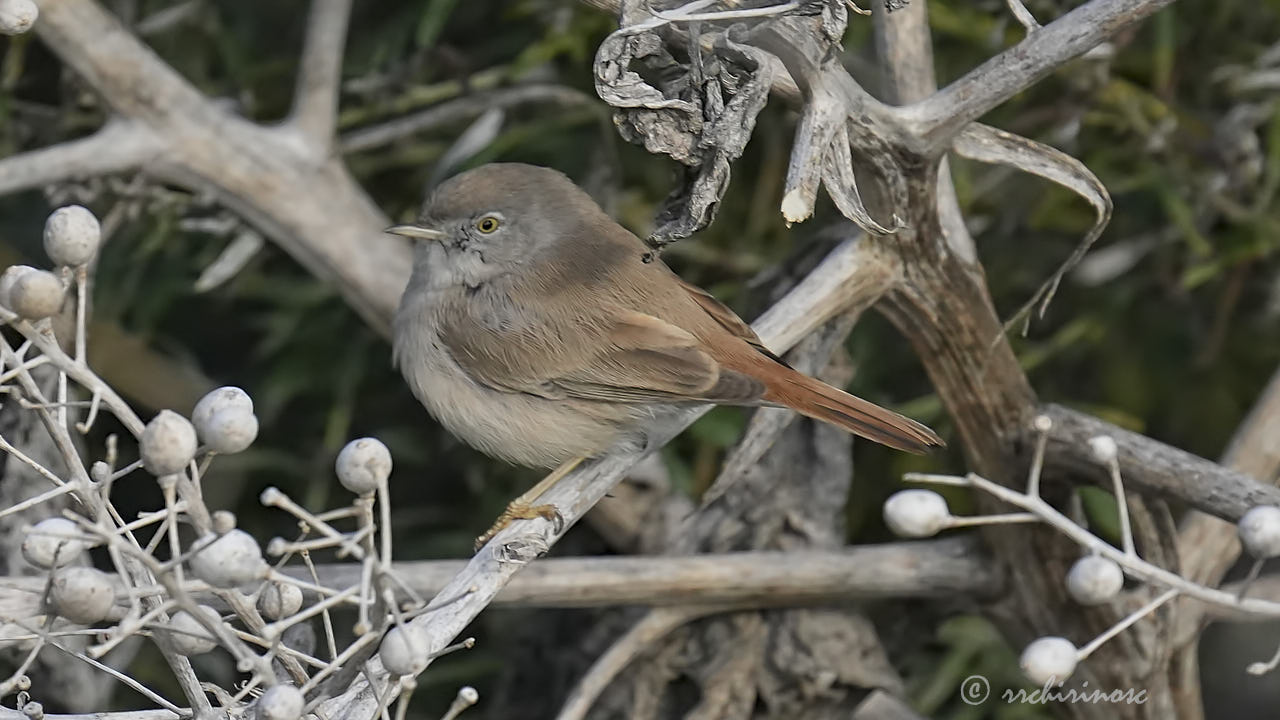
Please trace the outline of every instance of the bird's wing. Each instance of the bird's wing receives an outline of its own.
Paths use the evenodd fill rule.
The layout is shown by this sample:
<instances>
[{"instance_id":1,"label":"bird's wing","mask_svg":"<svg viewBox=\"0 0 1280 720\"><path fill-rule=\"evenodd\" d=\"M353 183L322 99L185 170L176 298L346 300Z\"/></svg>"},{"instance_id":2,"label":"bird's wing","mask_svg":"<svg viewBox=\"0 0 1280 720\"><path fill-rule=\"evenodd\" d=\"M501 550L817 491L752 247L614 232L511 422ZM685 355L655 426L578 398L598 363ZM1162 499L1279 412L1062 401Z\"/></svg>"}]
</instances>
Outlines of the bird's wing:
<instances>
[{"instance_id":1,"label":"bird's wing","mask_svg":"<svg viewBox=\"0 0 1280 720\"><path fill-rule=\"evenodd\" d=\"M758 351L777 362L786 365L785 361L767 348L752 328L731 309L722 303L707 291L682 279L673 274L678 283L701 308L708 315L726 331L746 342Z\"/></svg>"},{"instance_id":2,"label":"bird's wing","mask_svg":"<svg viewBox=\"0 0 1280 720\"><path fill-rule=\"evenodd\" d=\"M724 369L701 346L695 335L650 314L614 307L577 303L572 313L566 306L561 313L544 313L540 316L567 318L558 323L526 327L477 322L466 313L454 313L441 324L440 337L457 364L477 382L500 391L525 393L552 399L570 398L621 403L696 401L751 404L764 393L763 384L747 375Z\"/></svg>"}]
</instances>

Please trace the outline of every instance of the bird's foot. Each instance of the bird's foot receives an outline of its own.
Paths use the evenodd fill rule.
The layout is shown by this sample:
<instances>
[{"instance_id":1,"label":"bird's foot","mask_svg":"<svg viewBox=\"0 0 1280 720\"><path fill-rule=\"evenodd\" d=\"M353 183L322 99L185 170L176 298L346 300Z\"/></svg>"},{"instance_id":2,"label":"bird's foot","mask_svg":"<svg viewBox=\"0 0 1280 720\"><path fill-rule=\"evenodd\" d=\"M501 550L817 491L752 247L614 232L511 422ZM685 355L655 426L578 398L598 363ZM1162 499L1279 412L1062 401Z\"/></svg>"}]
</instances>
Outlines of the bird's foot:
<instances>
[{"instance_id":1,"label":"bird's foot","mask_svg":"<svg viewBox=\"0 0 1280 720\"><path fill-rule=\"evenodd\" d=\"M552 504L545 504L533 505L525 501L518 499L511 502L504 511L487 531L476 539L475 546L477 551L496 535L516 520L542 518L552 522L555 532L559 533L563 529L564 519L558 509Z\"/></svg>"}]
</instances>

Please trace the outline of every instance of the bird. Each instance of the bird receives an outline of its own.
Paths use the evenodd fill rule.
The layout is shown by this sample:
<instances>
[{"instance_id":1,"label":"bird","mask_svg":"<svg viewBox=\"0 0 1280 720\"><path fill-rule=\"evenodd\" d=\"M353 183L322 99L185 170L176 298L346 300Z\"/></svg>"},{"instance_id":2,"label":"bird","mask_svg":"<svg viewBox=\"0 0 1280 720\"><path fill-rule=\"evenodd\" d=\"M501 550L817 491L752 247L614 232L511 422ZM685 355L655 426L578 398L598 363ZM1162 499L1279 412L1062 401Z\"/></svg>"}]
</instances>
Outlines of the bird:
<instances>
[{"instance_id":1,"label":"bird","mask_svg":"<svg viewBox=\"0 0 1280 720\"><path fill-rule=\"evenodd\" d=\"M783 407L899 450L920 454L945 444L929 427L794 370L764 344L747 323L708 292L678 277L641 239L614 220L582 189L559 170L519 163L490 163L462 172L438 185L427 197L415 222L389 227L386 232L414 240L412 273L393 320L393 360L413 394L439 423L464 442L486 454L518 465L556 470L510 504L492 528L478 539L476 549L513 520L543 517L561 523L558 509L535 500L580 462L626 443L644 443L643 426L661 407L691 403Z\"/></svg>"}]
</instances>

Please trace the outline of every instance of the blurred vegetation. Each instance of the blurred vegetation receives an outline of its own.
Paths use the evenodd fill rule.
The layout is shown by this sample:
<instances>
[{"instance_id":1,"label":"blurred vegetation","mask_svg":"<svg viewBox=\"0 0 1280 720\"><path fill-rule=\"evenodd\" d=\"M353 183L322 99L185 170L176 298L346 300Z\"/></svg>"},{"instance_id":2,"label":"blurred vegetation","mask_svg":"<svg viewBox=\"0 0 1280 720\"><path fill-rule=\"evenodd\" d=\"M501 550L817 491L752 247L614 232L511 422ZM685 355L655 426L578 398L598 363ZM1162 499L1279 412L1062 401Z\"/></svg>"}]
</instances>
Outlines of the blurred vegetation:
<instances>
[{"instance_id":1,"label":"blurred vegetation","mask_svg":"<svg viewBox=\"0 0 1280 720\"><path fill-rule=\"evenodd\" d=\"M1215 458L1280 359L1276 189L1280 184L1280 116L1266 82L1250 82L1280 35L1280 1L1184 0L1116 43L1113 60L1079 60L992 113L987 122L1055 145L1082 159L1114 193L1115 217L1093 257L1015 348L1042 398L1076 406L1196 453ZM191 220L221 217L205 199L119 179L54 188L53 199L76 198L118 223L97 270L94 322L143 341L192 378L243 386L254 396L264 431L252 451L224 461L209 481L212 504L229 507L260 537L291 532L281 517L257 507L258 491L273 484L317 509L336 501L331 460L347 438L376 434L393 449L397 556L406 560L464 556L477 532L533 477L463 447L434 424L390 368L389 347L326 288L269 243L229 283L198 293L194 282L231 239L191 228ZM344 71L341 130L352 131L475 92L533 80L570 86L593 98L590 61L615 19L568 0L364 0L356 3ZM714 225L701 235L668 250L668 263L751 318L763 309L777 267L832 243L830 207L803 226L787 230L776 210L797 112L775 101L763 114ZM287 112L306 10L303 0L201 2L183 21L146 36L154 50L210 95L225 97L252 118L270 121ZM672 163L620 142L601 106L531 103L508 109L499 135L466 164L502 159L556 166L584 184L626 225L642 234L675 175ZM998 169L957 161L953 172L999 311L1016 309L1070 252L1093 218L1087 205L1066 191ZM32 37L6 38L0 51L0 153L9 154L89 133L104 119L104 107ZM1010 650L976 618L954 618L898 660L921 708L945 718L1043 716L1044 708L964 706L957 695L958 680L980 668L999 686L1019 683ZM869 314L847 342L858 369L852 391L915 415L947 434L947 419L911 351L885 320ZM468 124L437 127L346 158L372 197L394 218L411 215L439 158ZM1022 36L999 0L931 2L939 81L945 84ZM502 611L480 621L478 648L433 665L414 708L430 717L463 682L489 689L515 634L501 631L535 616ZM960 468L959 452L922 461L860 443L857 481L848 512L853 542L885 539L878 508L905 469ZM681 490L695 493L709 483L747 415L721 408L671 445L664 455ZM0 199L0 246L8 256L43 263L38 237L51 195L32 192ZM875 91L868 20L853 17L846 44L846 65ZM111 0L106 3L137 27L177 3L161 0ZM1043 23L1077 3L1028 2ZM603 544L580 527L575 548L601 551ZM174 389L174 405L191 396Z\"/></svg>"}]
</instances>

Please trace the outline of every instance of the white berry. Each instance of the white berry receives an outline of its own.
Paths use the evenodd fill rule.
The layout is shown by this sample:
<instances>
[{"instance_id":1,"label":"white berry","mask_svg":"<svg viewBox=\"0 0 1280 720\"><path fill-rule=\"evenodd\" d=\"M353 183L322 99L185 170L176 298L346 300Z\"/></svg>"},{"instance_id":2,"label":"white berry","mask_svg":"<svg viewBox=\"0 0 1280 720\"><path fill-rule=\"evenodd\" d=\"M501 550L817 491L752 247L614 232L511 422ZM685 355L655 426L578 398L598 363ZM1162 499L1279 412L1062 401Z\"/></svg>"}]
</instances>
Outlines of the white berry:
<instances>
[{"instance_id":1,"label":"white berry","mask_svg":"<svg viewBox=\"0 0 1280 720\"><path fill-rule=\"evenodd\" d=\"M33 532L26 536L21 546L21 551L25 559L34 566L45 569L66 565L77 559L87 546L83 540L73 538L80 534L75 523L68 519L55 517L42 520L33 527ZM54 536L72 536L71 538Z\"/></svg>"},{"instance_id":2,"label":"white berry","mask_svg":"<svg viewBox=\"0 0 1280 720\"><path fill-rule=\"evenodd\" d=\"M1078 653L1075 645L1063 637L1040 637L1026 647L1020 658L1020 666L1027 678L1037 685L1051 684L1058 685L1066 681L1076 668Z\"/></svg>"},{"instance_id":3,"label":"white berry","mask_svg":"<svg viewBox=\"0 0 1280 720\"><path fill-rule=\"evenodd\" d=\"M930 537L949 526L951 517L946 501L941 495L931 490L911 489L900 491L891 496L884 504L883 513L886 524L893 533L901 537L919 538Z\"/></svg>"},{"instance_id":4,"label":"white berry","mask_svg":"<svg viewBox=\"0 0 1280 720\"><path fill-rule=\"evenodd\" d=\"M256 438L259 428L258 420L253 412L253 402L249 395L239 387L225 386L209 392L196 404L192 414L192 421L201 440L214 451L223 454L232 454L240 452L249 447Z\"/></svg>"},{"instance_id":5,"label":"white berry","mask_svg":"<svg viewBox=\"0 0 1280 720\"><path fill-rule=\"evenodd\" d=\"M140 452L144 467L154 475L163 476L182 472L194 458L197 448L196 432L190 421L175 412L168 410L163 410L146 425L140 441Z\"/></svg>"},{"instance_id":6,"label":"white berry","mask_svg":"<svg viewBox=\"0 0 1280 720\"><path fill-rule=\"evenodd\" d=\"M61 309L65 295L62 283L54 274L44 271L34 270L21 273L14 281L9 290L10 309L23 318L30 320L38 320L50 317Z\"/></svg>"},{"instance_id":7,"label":"white berry","mask_svg":"<svg viewBox=\"0 0 1280 720\"><path fill-rule=\"evenodd\" d=\"M301 716L305 706L305 699L301 691L293 685L278 684L267 689L258 700L255 706L256 715L259 720L298 720Z\"/></svg>"},{"instance_id":8,"label":"white berry","mask_svg":"<svg viewBox=\"0 0 1280 720\"><path fill-rule=\"evenodd\" d=\"M1088 441L1092 455L1099 463L1111 463L1117 456L1118 449L1115 441L1111 436L1100 435L1092 438Z\"/></svg>"},{"instance_id":9,"label":"white berry","mask_svg":"<svg viewBox=\"0 0 1280 720\"><path fill-rule=\"evenodd\" d=\"M70 567L56 571L51 581L50 602L55 613L73 622L86 625L94 624L105 620L115 603L115 589L110 579L105 573L89 567Z\"/></svg>"},{"instance_id":10,"label":"white berry","mask_svg":"<svg viewBox=\"0 0 1280 720\"><path fill-rule=\"evenodd\" d=\"M212 634L194 617L186 611L179 611L170 618L168 626L173 632L167 633L174 650L185 656L199 655L211 651L217 644ZM221 619L217 610L206 605L201 605L196 609L212 623L220 623Z\"/></svg>"},{"instance_id":11,"label":"white berry","mask_svg":"<svg viewBox=\"0 0 1280 720\"><path fill-rule=\"evenodd\" d=\"M265 587L258 600L258 608L263 615L270 620L276 620L296 614L301 608L303 601L303 593L297 586L288 583L274 582Z\"/></svg>"},{"instance_id":12,"label":"white berry","mask_svg":"<svg viewBox=\"0 0 1280 720\"><path fill-rule=\"evenodd\" d=\"M1069 594L1078 602L1084 605L1095 605L1111 600L1118 594L1123 585L1124 577L1120 566L1113 561L1096 555L1086 555L1075 562L1067 574L1066 582Z\"/></svg>"},{"instance_id":13,"label":"white berry","mask_svg":"<svg viewBox=\"0 0 1280 720\"><path fill-rule=\"evenodd\" d=\"M1280 556L1280 507L1272 506L1258 506L1248 510L1238 523L1238 534L1243 545L1253 557L1261 559Z\"/></svg>"},{"instance_id":14,"label":"white berry","mask_svg":"<svg viewBox=\"0 0 1280 720\"><path fill-rule=\"evenodd\" d=\"M380 441L374 438L361 438L348 443L339 454L335 464L336 473L340 482L347 490L360 495L365 495L375 492L381 483L386 481L392 469L392 459L388 448Z\"/></svg>"},{"instance_id":15,"label":"white berry","mask_svg":"<svg viewBox=\"0 0 1280 720\"><path fill-rule=\"evenodd\" d=\"M253 413L235 409L228 409L213 414L207 423L202 428L198 428L198 434L209 448L221 454L234 454L247 449L256 439L259 428L259 421Z\"/></svg>"},{"instance_id":16,"label":"white berry","mask_svg":"<svg viewBox=\"0 0 1280 720\"><path fill-rule=\"evenodd\" d=\"M39 272L36 268L24 265L14 265L6 268L0 276L0 306L13 311L12 296L12 289L17 280L28 272Z\"/></svg>"},{"instance_id":17,"label":"white berry","mask_svg":"<svg viewBox=\"0 0 1280 720\"><path fill-rule=\"evenodd\" d=\"M38 9L32 0L0 0L0 34L15 35L25 33L33 26L38 17Z\"/></svg>"},{"instance_id":18,"label":"white berry","mask_svg":"<svg viewBox=\"0 0 1280 720\"><path fill-rule=\"evenodd\" d=\"M75 205L60 208L50 215L45 224L43 238L45 251L57 266L79 267L87 264L95 255L99 247L101 239L101 230L97 218L86 208Z\"/></svg>"},{"instance_id":19,"label":"white berry","mask_svg":"<svg viewBox=\"0 0 1280 720\"><path fill-rule=\"evenodd\" d=\"M386 670L393 675L409 676L416 675L424 669L428 650L427 637L412 625L403 625L392 628L384 637L380 647L380 657Z\"/></svg>"},{"instance_id":20,"label":"white berry","mask_svg":"<svg viewBox=\"0 0 1280 720\"><path fill-rule=\"evenodd\" d=\"M237 587L264 578L269 569L262 556L261 548L253 537L243 530L235 529L213 540L208 546L199 550L189 561L192 571L198 578L215 587L222 588ZM206 542L214 536L206 536L200 542Z\"/></svg>"}]
</instances>

